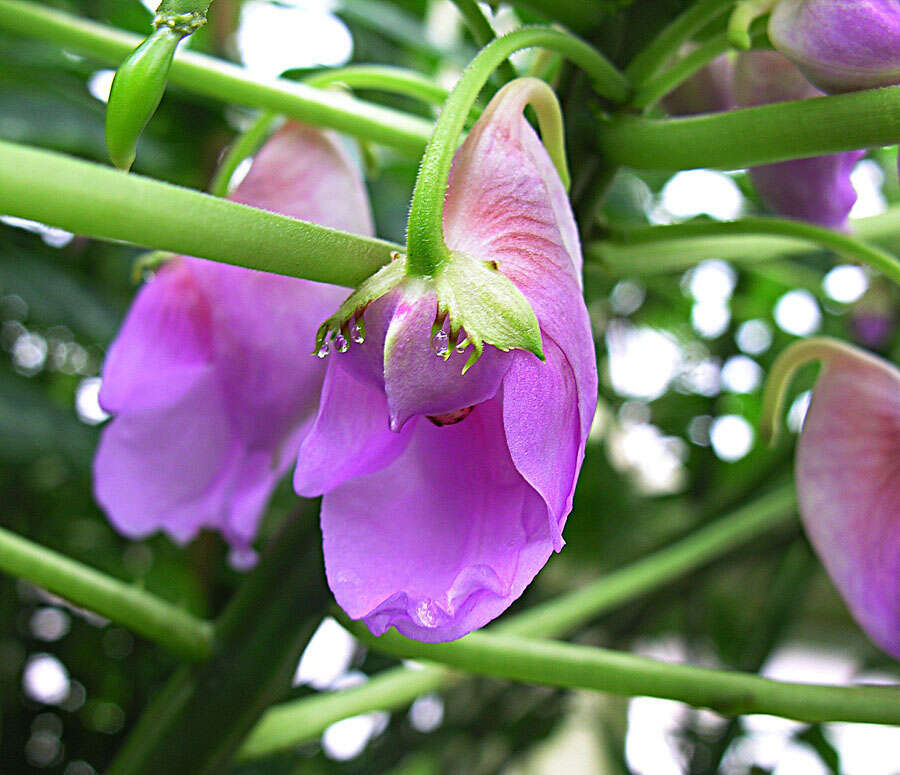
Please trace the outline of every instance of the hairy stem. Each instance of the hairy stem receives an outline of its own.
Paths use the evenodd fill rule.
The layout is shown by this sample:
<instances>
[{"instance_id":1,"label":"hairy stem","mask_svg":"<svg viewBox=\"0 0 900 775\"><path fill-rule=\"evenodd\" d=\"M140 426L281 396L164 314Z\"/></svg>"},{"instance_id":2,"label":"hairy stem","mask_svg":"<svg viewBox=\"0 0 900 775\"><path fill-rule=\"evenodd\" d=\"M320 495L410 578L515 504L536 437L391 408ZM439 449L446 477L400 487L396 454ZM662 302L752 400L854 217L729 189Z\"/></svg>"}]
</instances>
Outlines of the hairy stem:
<instances>
[{"instance_id":1,"label":"hairy stem","mask_svg":"<svg viewBox=\"0 0 900 775\"><path fill-rule=\"evenodd\" d=\"M0 141L0 212L43 222L86 236L114 240L322 282L353 287L390 260L391 251L399 249L397 245L324 227L135 175L127 175L100 165L73 159L63 155Z\"/></svg>"},{"instance_id":2,"label":"hairy stem","mask_svg":"<svg viewBox=\"0 0 900 775\"><path fill-rule=\"evenodd\" d=\"M646 170L677 170L699 168L737 169L788 160L894 144L900 139L900 85L832 96L787 102L677 119L651 119L629 116L621 116L600 124L600 143L606 156L611 162Z\"/></svg>"}]
</instances>

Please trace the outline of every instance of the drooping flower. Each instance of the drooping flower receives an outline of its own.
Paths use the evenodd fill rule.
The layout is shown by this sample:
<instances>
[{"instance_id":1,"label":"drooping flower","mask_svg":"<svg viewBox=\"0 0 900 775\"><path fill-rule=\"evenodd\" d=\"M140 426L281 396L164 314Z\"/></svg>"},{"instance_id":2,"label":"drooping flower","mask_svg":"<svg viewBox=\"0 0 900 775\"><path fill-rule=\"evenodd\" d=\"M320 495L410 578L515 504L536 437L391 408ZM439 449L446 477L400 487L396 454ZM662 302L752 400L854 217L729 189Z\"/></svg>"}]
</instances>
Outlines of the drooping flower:
<instances>
[{"instance_id":1,"label":"drooping flower","mask_svg":"<svg viewBox=\"0 0 900 775\"><path fill-rule=\"evenodd\" d=\"M837 93L900 84L900 0L779 0L772 11L768 28L769 36L775 48L794 63L813 84L826 93Z\"/></svg>"},{"instance_id":2,"label":"drooping flower","mask_svg":"<svg viewBox=\"0 0 900 775\"><path fill-rule=\"evenodd\" d=\"M431 642L456 639L496 617L518 597L554 551L563 547L562 530L568 514L597 397L596 365L589 322L582 295L580 244L565 190L543 145L522 115L532 85L525 79L508 84L491 102L454 158L443 218L447 247L470 260L472 271L497 271L514 285L532 307L540 327L544 362L522 348L504 352L488 344L474 365L467 354L466 330L457 331L441 316L434 288L411 277L368 305L357 321L365 326L364 342L330 356L316 423L302 445L294 484L301 496L324 494L321 513L327 578L338 602L353 619L363 619L376 636L393 626L409 637ZM364 332L350 329L358 343Z\"/></svg>"},{"instance_id":3,"label":"drooping flower","mask_svg":"<svg viewBox=\"0 0 900 775\"><path fill-rule=\"evenodd\" d=\"M733 60L729 55L723 54L713 60L665 96L662 101L668 113L673 116L685 116L726 111L734 107L733 86ZM692 49L688 48L681 53L689 54Z\"/></svg>"},{"instance_id":4,"label":"drooping flower","mask_svg":"<svg viewBox=\"0 0 900 775\"><path fill-rule=\"evenodd\" d=\"M861 150L781 162L752 168L750 175L759 196L772 210L780 215L835 229L845 229L847 217L856 200L856 194L849 177L857 161L866 153ZM749 107L791 100L800 100L822 95L791 62L776 52L752 51L739 54L735 72L735 96L738 106Z\"/></svg>"},{"instance_id":5,"label":"drooping flower","mask_svg":"<svg viewBox=\"0 0 900 775\"><path fill-rule=\"evenodd\" d=\"M260 516L276 482L295 461L301 438L314 417L325 366L309 353L319 322L346 293L346 289L180 256L165 264L139 293L105 361L99 402L114 417L104 430L94 465L96 497L119 532L138 538L161 529L179 542L190 540L201 528L218 529L239 553L245 553L255 536ZM290 123L276 133L260 151L231 199L348 231L371 235L373 229L365 191L359 174L332 135Z\"/></svg>"},{"instance_id":6,"label":"drooping flower","mask_svg":"<svg viewBox=\"0 0 900 775\"><path fill-rule=\"evenodd\" d=\"M791 374L796 367L815 358L824 363L815 385L796 453L796 481L800 513L809 538L853 616L876 644L900 660L900 371L894 365L852 346L834 340L818 339L802 341L783 353Z\"/></svg>"}]
</instances>

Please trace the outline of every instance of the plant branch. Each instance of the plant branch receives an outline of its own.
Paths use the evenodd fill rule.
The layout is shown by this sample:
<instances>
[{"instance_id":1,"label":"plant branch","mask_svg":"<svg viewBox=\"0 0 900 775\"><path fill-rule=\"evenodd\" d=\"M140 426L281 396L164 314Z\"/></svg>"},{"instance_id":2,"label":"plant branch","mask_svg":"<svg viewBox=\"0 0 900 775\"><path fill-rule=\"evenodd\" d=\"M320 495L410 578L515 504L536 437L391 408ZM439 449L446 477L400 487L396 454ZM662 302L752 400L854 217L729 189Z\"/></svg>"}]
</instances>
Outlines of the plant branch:
<instances>
[{"instance_id":1,"label":"plant branch","mask_svg":"<svg viewBox=\"0 0 900 775\"><path fill-rule=\"evenodd\" d=\"M255 77L240 67L218 59L189 51L181 51L175 56L169 75L169 82L190 92L231 103L266 109L315 125L325 126L414 154L421 153L431 132L431 124L426 120L360 100L342 93L318 90L308 85L285 79L264 79ZM41 39L116 65L122 62L142 41L141 37L23 0L0 0L0 29L20 35Z\"/></svg>"},{"instance_id":2,"label":"plant branch","mask_svg":"<svg viewBox=\"0 0 900 775\"><path fill-rule=\"evenodd\" d=\"M390 260L390 252L400 248L391 243L335 230L136 175L127 175L107 167L58 154L0 141L0 212L43 222L86 236L129 243L322 282L354 286Z\"/></svg>"},{"instance_id":3,"label":"plant branch","mask_svg":"<svg viewBox=\"0 0 900 775\"><path fill-rule=\"evenodd\" d=\"M47 548L0 528L0 569L12 576L26 580L78 605L124 626L186 659L201 660L210 655L213 639L213 629L211 624L135 586L109 576Z\"/></svg>"},{"instance_id":4,"label":"plant branch","mask_svg":"<svg viewBox=\"0 0 900 775\"><path fill-rule=\"evenodd\" d=\"M652 591L724 555L742 545L777 530L794 519L794 498L790 488L784 487L763 496L754 502L676 542L626 567L608 574L592 583L490 626L489 631L517 636L550 637L562 636L602 614ZM428 665L417 669L397 668L384 672L362 686L324 695L292 701L272 708L266 713L245 743L240 757L261 757L315 738L329 725L342 718L374 710L395 708L410 702L422 693L444 688L459 677L443 667Z\"/></svg>"},{"instance_id":5,"label":"plant branch","mask_svg":"<svg viewBox=\"0 0 900 775\"><path fill-rule=\"evenodd\" d=\"M719 113L672 119L650 119L632 116L621 116L600 124L600 142L605 156L612 162L644 170L677 170L697 168L737 169L788 160L894 144L900 139L900 85L839 95L779 103Z\"/></svg>"},{"instance_id":6,"label":"plant branch","mask_svg":"<svg viewBox=\"0 0 900 775\"><path fill-rule=\"evenodd\" d=\"M748 218L737 221L723 222L696 222L615 230L610 233L609 243L633 247L636 260L649 265L654 263L641 248L672 240L679 241L683 247L685 241L694 238L753 235L770 236L814 244L879 271L900 286L900 260L889 252L849 235L810 224L791 220L771 218ZM588 245L586 252L589 257L604 261L605 241ZM701 260L704 256L695 251L686 255L693 262ZM616 260L621 271L621 254Z\"/></svg>"}]
</instances>

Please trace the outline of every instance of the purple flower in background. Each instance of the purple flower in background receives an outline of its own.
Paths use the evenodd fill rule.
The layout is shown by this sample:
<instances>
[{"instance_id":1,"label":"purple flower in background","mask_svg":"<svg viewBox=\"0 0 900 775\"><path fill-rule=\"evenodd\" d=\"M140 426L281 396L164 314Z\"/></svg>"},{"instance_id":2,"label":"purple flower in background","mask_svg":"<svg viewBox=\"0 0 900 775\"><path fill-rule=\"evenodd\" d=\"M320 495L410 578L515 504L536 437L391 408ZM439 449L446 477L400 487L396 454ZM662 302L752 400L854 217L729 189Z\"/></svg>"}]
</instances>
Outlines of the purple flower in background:
<instances>
[{"instance_id":1,"label":"purple flower in background","mask_svg":"<svg viewBox=\"0 0 900 775\"><path fill-rule=\"evenodd\" d=\"M308 354L320 320L345 296L346 289L180 256L167 263L139 293L105 361L100 404L115 417L104 430L94 465L96 496L116 528L127 536L140 537L161 529L180 542L189 540L202 528L219 529L240 556L254 539L261 514L276 482L295 461L300 440L314 418L325 365ZM367 199L360 175L331 135L290 123L273 136L256 157L249 173L233 194L233 200L346 230L370 235L373 230Z\"/></svg>"},{"instance_id":2,"label":"purple flower in background","mask_svg":"<svg viewBox=\"0 0 900 775\"><path fill-rule=\"evenodd\" d=\"M411 279L370 304L365 312L365 343L331 355L316 423L302 445L294 484L300 495L324 495L321 514L327 577L338 602L353 619L363 619L376 636L393 626L409 637L432 642L458 638L496 617L515 600L563 541L562 536L596 403L597 381L592 335L581 289L581 254L575 222L563 186L543 145L522 115L530 86L523 80L507 85L489 105L454 158L444 213L444 231L449 249L495 264L531 304L540 325L545 363L524 349L502 352L490 346L464 375L465 347L455 348L446 327L430 339L438 307L435 295Z\"/></svg>"},{"instance_id":3,"label":"purple flower in background","mask_svg":"<svg viewBox=\"0 0 900 775\"><path fill-rule=\"evenodd\" d=\"M891 85L900 83L900 0L780 0L773 9L768 28L770 38L775 48L794 63L812 83L825 92L838 93Z\"/></svg>"},{"instance_id":4,"label":"purple flower in background","mask_svg":"<svg viewBox=\"0 0 900 775\"><path fill-rule=\"evenodd\" d=\"M866 154L861 150L782 162L751 168L750 176L761 199L777 214L834 229L845 229L847 217L856 200L856 193L850 181L850 175L857 161ZM737 104L744 107L822 96L791 62L776 52L754 51L740 54L736 65L734 89Z\"/></svg>"},{"instance_id":5,"label":"purple flower in background","mask_svg":"<svg viewBox=\"0 0 900 775\"><path fill-rule=\"evenodd\" d=\"M823 368L815 386L797 450L796 477L800 512L807 532L824 565L856 620L876 644L900 660L900 461L900 373L894 365L848 345L820 340L819 348L826 348Z\"/></svg>"},{"instance_id":6,"label":"purple flower in background","mask_svg":"<svg viewBox=\"0 0 900 775\"><path fill-rule=\"evenodd\" d=\"M685 116L726 111L734 107L733 86L733 62L730 56L723 54L701 69L664 97L662 103L671 116ZM681 54L686 55L691 52L691 48L686 48Z\"/></svg>"}]
</instances>

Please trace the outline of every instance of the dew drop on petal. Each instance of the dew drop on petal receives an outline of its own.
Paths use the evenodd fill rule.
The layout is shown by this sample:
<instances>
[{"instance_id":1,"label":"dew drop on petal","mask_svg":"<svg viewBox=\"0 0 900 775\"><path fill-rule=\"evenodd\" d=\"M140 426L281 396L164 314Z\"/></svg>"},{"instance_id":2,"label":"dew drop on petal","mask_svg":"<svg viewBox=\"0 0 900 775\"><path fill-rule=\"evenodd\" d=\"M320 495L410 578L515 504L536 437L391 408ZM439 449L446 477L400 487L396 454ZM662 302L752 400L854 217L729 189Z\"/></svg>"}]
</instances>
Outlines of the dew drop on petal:
<instances>
[{"instance_id":1,"label":"dew drop on petal","mask_svg":"<svg viewBox=\"0 0 900 775\"><path fill-rule=\"evenodd\" d=\"M358 344L363 344L365 341L365 336L358 323L354 323L350 330L350 334L352 341Z\"/></svg>"},{"instance_id":2,"label":"dew drop on petal","mask_svg":"<svg viewBox=\"0 0 900 775\"><path fill-rule=\"evenodd\" d=\"M335 347L338 352L343 353L347 352L349 348L349 344L347 340L344 335L339 331L334 338L334 343Z\"/></svg>"},{"instance_id":3,"label":"dew drop on petal","mask_svg":"<svg viewBox=\"0 0 900 775\"><path fill-rule=\"evenodd\" d=\"M449 352L449 338L447 332L441 330L436 333L432 339L432 349L438 357L445 358Z\"/></svg>"},{"instance_id":4,"label":"dew drop on petal","mask_svg":"<svg viewBox=\"0 0 900 775\"><path fill-rule=\"evenodd\" d=\"M328 356L330 350L330 346L327 341L322 343L322 344L317 351L316 354L318 358L323 359Z\"/></svg>"}]
</instances>

